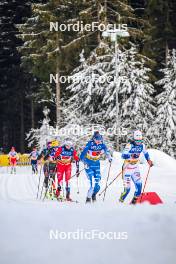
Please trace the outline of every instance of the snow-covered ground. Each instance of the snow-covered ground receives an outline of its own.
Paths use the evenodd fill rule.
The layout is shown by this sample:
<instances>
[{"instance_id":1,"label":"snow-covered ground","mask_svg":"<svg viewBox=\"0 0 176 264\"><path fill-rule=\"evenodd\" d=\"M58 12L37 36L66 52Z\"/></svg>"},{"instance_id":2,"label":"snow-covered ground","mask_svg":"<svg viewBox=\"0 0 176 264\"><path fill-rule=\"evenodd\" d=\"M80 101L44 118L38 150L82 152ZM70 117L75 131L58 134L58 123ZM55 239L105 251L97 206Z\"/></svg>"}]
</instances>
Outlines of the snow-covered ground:
<instances>
[{"instance_id":1,"label":"snow-covered ground","mask_svg":"<svg viewBox=\"0 0 176 264\"><path fill-rule=\"evenodd\" d=\"M77 188L76 179L72 179L72 198L79 201L79 203L59 203L55 201L44 201L36 200L36 196L38 180L38 176L32 175L30 167L24 167L17 168L17 175L11 175L7 168L0 168L0 263L5 264L27 264L74 263L78 264L87 263L106 263L131 264L135 263L166 264L176 264L176 160L161 152L156 150L149 150L155 166L151 170L147 184L146 191L156 191L164 202L162 205L152 206L148 204L133 206L128 204L134 192L134 187L125 205L118 204L118 199L123 188L121 177L108 189L105 203L101 198L96 204L90 205L85 204L85 199L88 186L87 180L83 171L81 174L79 182L80 194L77 194ZM119 158L119 154L115 153L110 177L110 181L118 174L121 168L122 162ZM105 161L102 164L102 183L105 184L109 164ZM86 232L96 233L95 239L81 239L77 239L79 234L86 236ZM115 232L118 239L99 239L108 234L108 232ZM145 178L148 167L145 163L140 165L142 177ZM58 239L54 238L53 234L58 235ZM97 237L99 232L105 232L100 234L100 238ZM58 232L66 232L61 234L59 238ZM73 234L68 234L68 232L77 232Z\"/></svg>"}]
</instances>

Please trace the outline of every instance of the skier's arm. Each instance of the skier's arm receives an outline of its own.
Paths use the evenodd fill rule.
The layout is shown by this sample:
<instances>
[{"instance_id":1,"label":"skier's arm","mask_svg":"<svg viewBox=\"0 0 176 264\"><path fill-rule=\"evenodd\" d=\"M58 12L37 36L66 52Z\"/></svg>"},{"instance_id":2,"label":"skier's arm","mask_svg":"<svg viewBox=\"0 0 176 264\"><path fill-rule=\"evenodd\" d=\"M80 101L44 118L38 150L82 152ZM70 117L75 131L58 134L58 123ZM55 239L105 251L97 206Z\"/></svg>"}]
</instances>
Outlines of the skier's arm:
<instances>
[{"instance_id":1,"label":"skier's arm","mask_svg":"<svg viewBox=\"0 0 176 264\"><path fill-rule=\"evenodd\" d=\"M143 152L144 156L147 161L150 167L151 166L152 167L153 166L153 162L151 160L148 152L144 144L143 147Z\"/></svg>"},{"instance_id":2,"label":"skier's arm","mask_svg":"<svg viewBox=\"0 0 176 264\"><path fill-rule=\"evenodd\" d=\"M31 152L28 157L29 161L31 160Z\"/></svg>"},{"instance_id":3,"label":"skier's arm","mask_svg":"<svg viewBox=\"0 0 176 264\"><path fill-rule=\"evenodd\" d=\"M90 146L90 142L89 141L83 150L80 156L80 160L84 162L85 157L88 151Z\"/></svg>"},{"instance_id":4,"label":"skier's arm","mask_svg":"<svg viewBox=\"0 0 176 264\"><path fill-rule=\"evenodd\" d=\"M112 163L112 157L110 153L110 152L105 144L104 143L104 148L103 146L104 152L106 156L110 163L111 161Z\"/></svg>"},{"instance_id":5,"label":"skier's arm","mask_svg":"<svg viewBox=\"0 0 176 264\"><path fill-rule=\"evenodd\" d=\"M44 152L43 149L39 155L38 154L37 160L42 160L40 159L44 157Z\"/></svg>"},{"instance_id":6,"label":"skier's arm","mask_svg":"<svg viewBox=\"0 0 176 264\"><path fill-rule=\"evenodd\" d=\"M73 157L75 161L79 161L79 158L76 150L74 150L73 153Z\"/></svg>"},{"instance_id":7,"label":"skier's arm","mask_svg":"<svg viewBox=\"0 0 176 264\"><path fill-rule=\"evenodd\" d=\"M56 160L61 153L62 151L62 149L63 148L59 147L56 152L54 156L54 157Z\"/></svg>"},{"instance_id":8,"label":"skier's arm","mask_svg":"<svg viewBox=\"0 0 176 264\"><path fill-rule=\"evenodd\" d=\"M143 143L143 152L144 156L147 161L151 159L150 158L148 151L146 149L145 145Z\"/></svg>"},{"instance_id":9,"label":"skier's arm","mask_svg":"<svg viewBox=\"0 0 176 264\"><path fill-rule=\"evenodd\" d=\"M122 153L122 159L125 159L126 160L131 158L130 149L131 151L131 145L129 142L129 145L128 143Z\"/></svg>"},{"instance_id":10,"label":"skier's arm","mask_svg":"<svg viewBox=\"0 0 176 264\"><path fill-rule=\"evenodd\" d=\"M17 152L16 155L16 159L19 160L19 156Z\"/></svg>"},{"instance_id":11,"label":"skier's arm","mask_svg":"<svg viewBox=\"0 0 176 264\"><path fill-rule=\"evenodd\" d=\"M46 155L44 157L45 162L49 157L51 154L53 150L53 148L49 149L48 150L48 151Z\"/></svg>"},{"instance_id":12,"label":"skier's arm","mask_svg":"<svg viewBox=\"0 0 176 264\"><path fill-rule=\"evenodd\" d=\"M76 150L74 150L73 153L73 157L76 162L76 176L79 177L79 161L80 159L79 158Z\"/></svg>"}]
</instances>

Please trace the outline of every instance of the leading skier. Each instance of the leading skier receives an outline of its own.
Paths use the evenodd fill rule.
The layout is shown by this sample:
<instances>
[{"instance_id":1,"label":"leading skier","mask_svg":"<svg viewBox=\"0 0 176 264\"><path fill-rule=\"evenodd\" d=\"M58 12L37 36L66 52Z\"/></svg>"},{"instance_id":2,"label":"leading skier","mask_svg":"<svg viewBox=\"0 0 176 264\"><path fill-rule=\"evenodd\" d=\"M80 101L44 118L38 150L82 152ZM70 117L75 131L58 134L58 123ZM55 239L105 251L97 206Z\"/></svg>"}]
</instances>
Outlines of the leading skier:
<instances>
[{"instance_id":1,"label":"leading skier","mask_svg":"<svg viewBox=\"0 0 176 264\"><path fill-rule=\"evenodd\" d=\"M106 157L108 158L109 162L112 162L112 158L110 153L103 141L103 138L101 134L97 131L96 131L93 136L91 140L88 142L86 146L83 150L80 156L80 160L84 163L87 176L90 183L90 187L87 194L86 203L93 201L93 202L96 201L96 196L100 189L100 182L101 178L100 167L100 158L103 153L105 153ZM93 179L95 183L93 184Z\"/></svg>"},{"instance_id":2,"label":"leading skier","mask_svg":"<svg viewBox=\"0 0 176 264\"><path fill-rule=\"evenodd\" d=\"M150 166L153 166L153 162L151 160L148 152L143 142L143 139L142 132L138 130L135 130L133 134L133 140L129 143L126 146L122 154L122 159L124 159L124 162L122 172L123 178L124 190L121 194L121 195L119 200L122 204L129 193L131 186L131 180L132 180L135 186L135 191L134 196L131 202L131 204L135 204L136 203L138 198L141 194L142 188L142 183L138 164L139 162L140 154L143 153L145 158Z\"/></svg>"}]
</instances>

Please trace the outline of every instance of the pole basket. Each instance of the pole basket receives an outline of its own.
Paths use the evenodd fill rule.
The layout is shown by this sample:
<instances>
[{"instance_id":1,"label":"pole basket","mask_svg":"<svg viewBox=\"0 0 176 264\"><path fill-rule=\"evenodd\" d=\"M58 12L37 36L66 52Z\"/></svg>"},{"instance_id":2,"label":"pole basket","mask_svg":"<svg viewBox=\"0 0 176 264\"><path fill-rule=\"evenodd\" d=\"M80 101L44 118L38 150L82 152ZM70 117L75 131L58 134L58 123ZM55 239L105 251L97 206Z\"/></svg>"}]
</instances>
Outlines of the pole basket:
<instances>
[{"instance_id":1,"label":"pole basket","mask_svg":"<svg viewBox=\"0 0 176 264\"><path fill-rule=\"evenodd\" d=\"M159 196L156 192L144 192L144 194L143 192L139 198L138 198L137 202L138 204L141 203L147 202L151 204L152 205L163 204L163 202Z\"/></svg>"}]
</instances>

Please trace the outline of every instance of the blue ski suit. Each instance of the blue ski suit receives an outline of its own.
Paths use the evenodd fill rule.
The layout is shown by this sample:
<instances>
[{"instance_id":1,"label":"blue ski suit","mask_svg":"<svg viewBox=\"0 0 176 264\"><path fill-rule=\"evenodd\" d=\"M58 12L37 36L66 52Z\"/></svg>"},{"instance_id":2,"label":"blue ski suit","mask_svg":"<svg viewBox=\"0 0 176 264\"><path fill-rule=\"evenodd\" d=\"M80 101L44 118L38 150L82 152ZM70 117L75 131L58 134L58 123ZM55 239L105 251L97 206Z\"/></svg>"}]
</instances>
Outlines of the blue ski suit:
<instances>
[{"instance_id":1,"label":"blue ski suit","mask_svg":"<svg viewBox=\"0 0 176 264\"><path fill-rule=\"evenodd\" d=\"M80 156L80 160L85 164L85 169L88 179L90 183L90 186L87 197L90 198L93 196L91 195L95 195L99 192L100 188L101 173L100 172L100 158L103 153L105 153L106 156L111 162L112 158L109 151L104 143L98 144L95 143L94 140L92 140L88 142L86 146L83 150ZM93 183L93 179L94 181L94 186Z\"/></svg>"}]
</instances>

